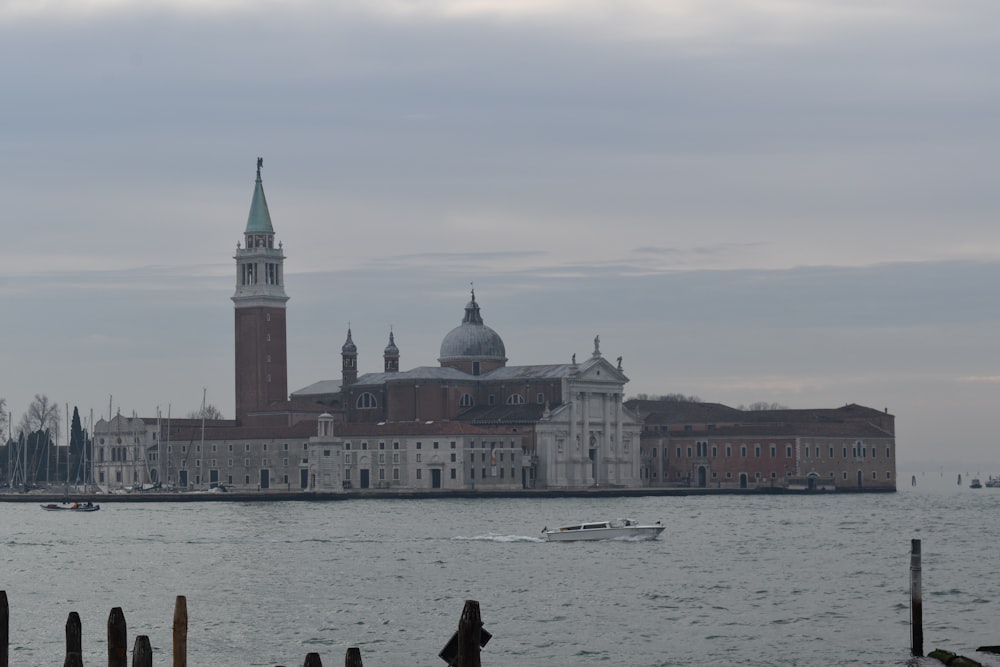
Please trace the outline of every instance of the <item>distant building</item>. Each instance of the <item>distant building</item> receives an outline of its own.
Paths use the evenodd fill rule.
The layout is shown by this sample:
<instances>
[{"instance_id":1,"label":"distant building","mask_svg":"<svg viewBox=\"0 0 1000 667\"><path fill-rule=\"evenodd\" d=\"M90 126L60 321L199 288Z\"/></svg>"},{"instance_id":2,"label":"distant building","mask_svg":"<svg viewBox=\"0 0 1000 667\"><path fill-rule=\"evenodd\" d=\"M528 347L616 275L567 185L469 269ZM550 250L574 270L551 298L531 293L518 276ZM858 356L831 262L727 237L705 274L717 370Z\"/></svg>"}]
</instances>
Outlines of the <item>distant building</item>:
<instances>
[{"instance_id":1,"label":"distant building","mask_svg":"<svg viewBox=\"0 0 1000 667\"><path fill-rule=\"evenodd\" d=\"M473 291L461 322L443 337L437 365L401 370L401 354L393 331L383 349L381 371L359 374L359 350L349 328L341 352L341 378L318 381L288 395L283 248L276 238L262 187L260 159L244 239L236 248L235 331L235 420L108 418L95 424L95 472L100 486L111 489L161 484L167 488L205 490L221 486L243 491L351 492L372 489L411 491L625 488L683 486L707 488L789 487L895 489L895 441L892 415L855 405L833 410L742 411L716 404L623 400L627 378L621 364L607 361L595 336L593 353L585 360L543 365L509 366L502 337L485 324Z\"/></svg>"},{"instance_id":2,"label":"distant building","mask_svg":"<svg viewBox=\"0 0 1000 667\"><path fill-rule=\"evenodd\" d=\"M896 462L894 418L890 413L852 404L836 409L743 411L719 404L690 402L635 400L626 404L643 418L642 449L642 477L649 486L688 486L696 488L750 488L773 487L789 488L894 490L896 486Z\"/></svg>"}]
</instances>

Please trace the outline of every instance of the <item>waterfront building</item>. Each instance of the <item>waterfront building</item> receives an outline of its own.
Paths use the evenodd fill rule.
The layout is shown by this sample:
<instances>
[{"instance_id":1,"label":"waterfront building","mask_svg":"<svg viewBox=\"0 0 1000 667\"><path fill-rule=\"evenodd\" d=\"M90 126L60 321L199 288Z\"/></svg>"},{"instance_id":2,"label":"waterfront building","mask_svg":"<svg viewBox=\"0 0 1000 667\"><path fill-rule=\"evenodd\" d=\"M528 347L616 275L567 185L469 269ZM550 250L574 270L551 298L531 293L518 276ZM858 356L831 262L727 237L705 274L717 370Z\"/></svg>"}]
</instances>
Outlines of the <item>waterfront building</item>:
<instances>
[{"instance_id":1,"label":"waterfront building","mask_svg":"<svg viewBox=\"0 0 1000 667\"><path fill-rule=\"evenodd\" d=\"M720 404L661 400L635 400L626 404L643 417L642 450L642 476L646 486L685 486L699 488L759 488L864 489L895 490L896 464L894 417L887 412L852 404L837 409L773 410L740 410Z\"/></svg>"},{"instance_id":2,"label":"waterfront building","mask_svg":"<svg viewBox=\"0 0 1000 667\"><path fill-rule=\"evenodd\" d=\"M96 469L109 488L159 482L170 489L205 490L222 486L242 491L362 492L366 490L445 491L667 487L758 488L768 486L830 488L895 489L895 446L893 416L856 405L837 410L744 411L717 404L624 400L626 376L619 356L614 364L603 355L598 336L587 359L542 365L509 365L503 338L485 323L473 290L460 323L443 337L436 365L403 369L395 332L390 330L378 372L359 372L359 349L349 328L341 351L340 378L321 380L287 395L287 350L283 248L276 238L264 194L260 159L243 244L237 244L235 304L235 420L111 420L97 424L104 439L98 443ZM117 442L119 431L135 434L127 445Z\"/></svg>"}]
</instances>

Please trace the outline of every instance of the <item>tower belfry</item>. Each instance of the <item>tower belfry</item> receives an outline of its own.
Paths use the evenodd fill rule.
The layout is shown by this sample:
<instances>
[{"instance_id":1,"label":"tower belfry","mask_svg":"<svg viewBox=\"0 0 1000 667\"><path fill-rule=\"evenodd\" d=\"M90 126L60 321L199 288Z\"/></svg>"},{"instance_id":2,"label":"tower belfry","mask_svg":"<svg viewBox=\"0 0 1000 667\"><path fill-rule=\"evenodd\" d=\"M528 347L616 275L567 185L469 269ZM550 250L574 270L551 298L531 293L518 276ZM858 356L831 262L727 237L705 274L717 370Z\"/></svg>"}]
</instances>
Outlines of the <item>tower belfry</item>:
<instances>
[{"instance_id":1,"label":"tower belfry","mask_svg":"<svg viewBox=\"0 0 1000 667\"><path fill-rule=\"evenodd\" d=\"M287 401L286 303L289 297L284 292L283 251L280 243L275 247L275 236L261 180L262 158L258 158L255 185L242 247L238 242L236 252L236 289L232 298L235 309L235 402L236 418L242 420L250 413L277 407Z\"/></svg>"}]
</instances>

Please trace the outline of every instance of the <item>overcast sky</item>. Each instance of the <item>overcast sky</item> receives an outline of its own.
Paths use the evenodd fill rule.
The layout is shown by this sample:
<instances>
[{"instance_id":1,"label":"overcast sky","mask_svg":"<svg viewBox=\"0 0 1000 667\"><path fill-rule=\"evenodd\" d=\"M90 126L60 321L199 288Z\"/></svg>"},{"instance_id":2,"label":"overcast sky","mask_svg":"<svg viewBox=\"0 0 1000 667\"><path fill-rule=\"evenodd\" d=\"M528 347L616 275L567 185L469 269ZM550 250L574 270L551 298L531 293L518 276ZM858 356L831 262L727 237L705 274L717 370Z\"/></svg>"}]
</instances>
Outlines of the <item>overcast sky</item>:
<instances>
[{"instance_id":1,"label":"overcast sky","mask_svg":"<svg viewBox=\"0 0 1000 667\"><path fill-rule=\"evenodd\" d=\"M4 333L0 347L0 392L17 422L35 393L88 413L188 413L207 400L233 417L233 254L246 223L258 155L275 230L286 251L290 391L339 375L339 349L351 324L362 372L379 370L391 326L404 368L436 364L441 338L460 321L472 281L486 322L504 338L511 364L560 363L591 352L598 333L606 357L622 356L630 393L682 393L735 406L766 400L795 408L865 405L895 413L900 464L1000 472L995 419L1000 399L1000 324L996 294L1000 279L1000 76L1000 4L993 0L378 0L216 1L0 0L0 210L4 219L0 261Z\"/></svg>"}]
</instances>

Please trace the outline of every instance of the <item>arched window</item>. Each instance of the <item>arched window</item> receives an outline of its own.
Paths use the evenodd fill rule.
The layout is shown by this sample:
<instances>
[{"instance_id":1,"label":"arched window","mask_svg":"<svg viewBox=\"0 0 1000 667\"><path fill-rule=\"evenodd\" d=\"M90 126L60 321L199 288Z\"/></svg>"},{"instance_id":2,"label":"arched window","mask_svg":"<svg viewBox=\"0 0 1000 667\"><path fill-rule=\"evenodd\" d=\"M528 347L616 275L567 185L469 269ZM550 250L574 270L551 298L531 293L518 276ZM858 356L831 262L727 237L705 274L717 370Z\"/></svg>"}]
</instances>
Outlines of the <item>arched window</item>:
<instances>
[{"instance_id":1,"label":"arched window","mask_svg":"<svg viewBox=\"0 0 1000 667\"><path fill-rule=\"evenodd\" d=\"M473 397L469 394L463 394L460 400L460 407L473 407L475 404Z\"/></svg>"},{"instance_id":2,"label":"arched window","mask_svg":"<svg viewBox=\"0 0 1000 667\"><path fill-rule=\"evenodd\" d=\"M507 398L506 403L509 405L520 405L525 403L523 396L519 394L512 394Z\"/></svg>"},{"instance_id":3,"label":"arched window","mask_svg":"<svg viewBox=\"0 0 1000 667\"><path fill-rule=\"evenodd\" d=\"M377 402L375 396L369 392L360 393L356 403L357 408L362 409L371 409L377 407Z\"/></svg>"}]
</instances>

